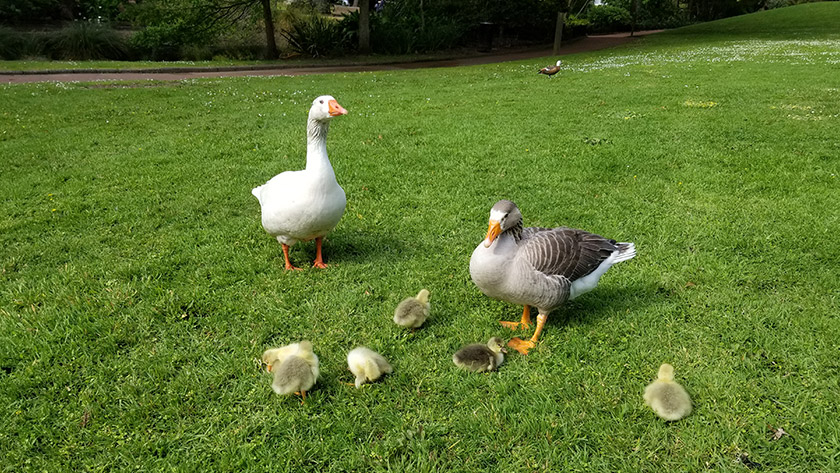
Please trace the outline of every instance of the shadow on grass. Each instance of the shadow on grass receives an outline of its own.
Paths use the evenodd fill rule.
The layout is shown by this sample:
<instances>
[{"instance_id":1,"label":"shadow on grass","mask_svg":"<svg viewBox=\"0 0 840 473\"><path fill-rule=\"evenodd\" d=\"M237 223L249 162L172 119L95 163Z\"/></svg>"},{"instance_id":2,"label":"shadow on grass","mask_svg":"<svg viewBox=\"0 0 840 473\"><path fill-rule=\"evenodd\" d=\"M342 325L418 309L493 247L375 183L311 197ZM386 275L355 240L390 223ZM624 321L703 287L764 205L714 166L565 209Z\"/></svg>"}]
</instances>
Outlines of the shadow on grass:
<instances>
[{"instance_id":1,"label":"shadow on grass","mask_svg":"<svg viewBox=\"0 0 840 473\"><path fill-rule=\"evenodd\" d=\"M323 250L327 263L331 262L339 264L350 263L390 263L411 257L413 252L408 250L404 241L399 239L388 233L364 231L351 234L337 234L325 240ZM314 259L314 245L312 245L311 251Z\"/></svg>"},{"instance_id":2,"label":"shadow on grass","mask_svg":"<svg viewBox=\"0 0 840 473\"><path fill-rule=\"evenodd\" d=\"M649 306L662 302L662 298L657 286L650 284L644 285L636 284L628 286L615 286L598 288L576 300L569 302L552 312L547 322L547 326L557 325L570 327L590 324L596 320L615 313L623 313L629 316ZM536 312L532 308L532 315Z\"/></svg>"}]
</instances>

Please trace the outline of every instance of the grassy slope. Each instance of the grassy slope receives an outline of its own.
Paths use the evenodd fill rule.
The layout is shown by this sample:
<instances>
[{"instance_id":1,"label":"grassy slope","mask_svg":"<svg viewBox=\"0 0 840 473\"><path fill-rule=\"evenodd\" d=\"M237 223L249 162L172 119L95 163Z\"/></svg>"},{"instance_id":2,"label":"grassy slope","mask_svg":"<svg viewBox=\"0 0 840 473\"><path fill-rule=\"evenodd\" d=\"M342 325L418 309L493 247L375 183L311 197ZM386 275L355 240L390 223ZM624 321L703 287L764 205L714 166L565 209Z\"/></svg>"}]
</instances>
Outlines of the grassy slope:
<instances>
[{"instance_id":1,"label":"grassy slope","mask_svg":"<svg viewBox=\"0 0 840 473\"><path fill-rule=\"evenodd\" d=\"M808 41L760 41L741 34L680 37L678 32L615 51L569 57L568 69L552 80L533 73L544 60L466 68L286 78L249 78L124 85L44 84L4 86L0 106L0 245L0 381L2 470L130 470L377 471L744 471L743 454L767 471L836 471L838 380L838 178L840 78L836 73L840 44L835 31L813 30ZM637 243L640 256L611 270L597 290L555 312L537 349L528 358L512 354L497 374L472 376L456 370L449 357L460 345L506 334L495 321L519 317L519 308L483 297L468 278L468 255L483 236L489 207L502 196L518 202L529 225L566 224ZM332 92L352 114L334 121L329 143L332 162L349 198L346 216L324 246L329 270L284 273L279 245L264 234L250 188L281 170L303 166L304 116L312 96ZM253 362L263 349L303 338L314 340L323 375L306 404L271 394L268 377ZM695 401L695 413L682 422L663 424L641 402L641 392L662 361L670 361ZM343 356L359 343L381 351L396 370L382 382L355 391ZM410 335L389 322L394 305L424 285L432 291L433 317L425 328ZM809 5L764 13L764 19L802 15L840 22L840 4ZM310 243L291 252L300 265L313 257ZM767 424L782 427L792 435L770 442Z\"/></svg>"}]
</instances>

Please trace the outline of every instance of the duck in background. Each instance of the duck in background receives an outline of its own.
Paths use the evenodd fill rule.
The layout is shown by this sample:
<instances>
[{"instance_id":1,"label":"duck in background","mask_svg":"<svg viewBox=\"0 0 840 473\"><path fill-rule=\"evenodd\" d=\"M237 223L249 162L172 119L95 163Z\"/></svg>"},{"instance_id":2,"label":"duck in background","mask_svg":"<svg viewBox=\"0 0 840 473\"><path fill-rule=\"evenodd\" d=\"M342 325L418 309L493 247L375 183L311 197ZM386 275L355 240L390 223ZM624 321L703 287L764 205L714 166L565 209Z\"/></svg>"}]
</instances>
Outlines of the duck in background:
<instances>
[{"instance_id":1,"label":"duck in background","mask_svg":"<svg viewBox=\"0 0 840 473\"><path fill-rule=\"evenodd\" d=\"M547 66L539 69L538 74L544 74L552 78L557 73L561 70L561 60L558 60L554 66Z\"/></svg>"}]
</instances>

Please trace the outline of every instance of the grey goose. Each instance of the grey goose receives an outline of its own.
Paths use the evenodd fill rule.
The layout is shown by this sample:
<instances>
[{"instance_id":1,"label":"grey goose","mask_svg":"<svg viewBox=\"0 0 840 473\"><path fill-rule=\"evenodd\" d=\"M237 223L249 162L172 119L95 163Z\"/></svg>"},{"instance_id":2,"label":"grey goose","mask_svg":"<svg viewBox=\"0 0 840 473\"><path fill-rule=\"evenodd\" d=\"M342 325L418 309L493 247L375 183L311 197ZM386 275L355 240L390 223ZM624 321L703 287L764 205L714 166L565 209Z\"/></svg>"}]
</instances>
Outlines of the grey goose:
<instances>
[{"instance_id":1,"label":"grey goose","mask_svg":"<svg viewBox=\"0 0 840 473\"><path fill-rule=\"evenodd\" d=\"M535 306L539 312L536 328L531 340L511 339L507 345L525 355L535 346L549 314L568 300L573 299L595 288L601 277L613 264L635 257L634 243L620 243L586 231L563 227L553 228L531 227L523 228L522 214L514 202L500 199L491 209L488 230L485 240L477 246L470 259L470 274L473 281L484 294L492 298L525 306L520 322L499 322L511 330L531 327L530 307Z\"/></svg>"}]
</instances>

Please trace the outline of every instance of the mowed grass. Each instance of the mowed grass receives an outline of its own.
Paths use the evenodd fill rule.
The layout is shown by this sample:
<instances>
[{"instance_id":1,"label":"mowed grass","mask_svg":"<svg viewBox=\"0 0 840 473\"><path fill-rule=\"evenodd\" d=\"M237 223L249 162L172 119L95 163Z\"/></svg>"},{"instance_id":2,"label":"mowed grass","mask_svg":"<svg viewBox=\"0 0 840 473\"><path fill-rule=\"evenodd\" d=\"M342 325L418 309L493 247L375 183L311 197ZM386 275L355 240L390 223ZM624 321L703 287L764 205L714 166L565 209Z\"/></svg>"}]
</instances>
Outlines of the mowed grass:
<instances>
[{"instance_id":1,"label":"mowed grass","mask_svg":"<svg viewBox=\"0 0 840 473\"><path fill-rule=\"evenodd\" d=\"M161 83L26 84L0 87L0 256L0 446L2 471L627 471L836 471L840 468L838 279L840 175L840 33L828 26L794 34L783 26L803 16L826 26L840 23L840 3L799 6L725 21L728 34L686 30L650 37L623 49L567 57L555 80L535 73L553 58L475 67L284 78L234 78ZM463 344L530 333L506 333L496 321L518 319L521 308L484 297L469 279L468 258L486 230L489 207L501 197L516 201L528 225L569 225L637 244L638 256L609 270L597 289L554 312L537 348L527 358L512 352L497 373L476 375L456 370L450 355ZM324 244L328 270L283 271L281 247L261 229L258 204L248 191L277 173L304 166L306 112L313 97L332 93L351 113L333 121L328 147L335 171L349 198L345 217ZM311 339L321 360L321 379L306 401L274 395L256 360L265 348ZM696 404L692 416L666 424L643 405L642 392L662 362L670 362ZM394 364L395 373L357 391L345 363L346 352L361 344L380 352ZM425 286L432 292L432 316L423 329L411 334L390 322L395 305ZM293 247L293 262L307 266L315 255L312 242ZM754 22L778 24L779 36L747 34ZM771 429L780 427L790 434L773 441Z\"/></svg>"},{"instance_id":2,"label":"mowed grass","mask_svg":"<svg viewBox=\"0 0 840 473\"><path fill-rule=\"evenodd\" d=\"M139 71L152 70L211 68L227 68L249 66L255 68L289 68L318 66L369 65L418 62L422 61L443 60L474 55L475 50L446 51L406 55L388 55L380 54L340 56L328 58L314 58L302 56L290 57L279 61L273 60L235 60L222 58L203 61L154 61L70 60L62 61L33 58L24 60L0 60L0 73L11 74L23 71L52 71L77 70L110 71L117 70L126 71L135 70Z\"/></svg>"}]
</instances>

